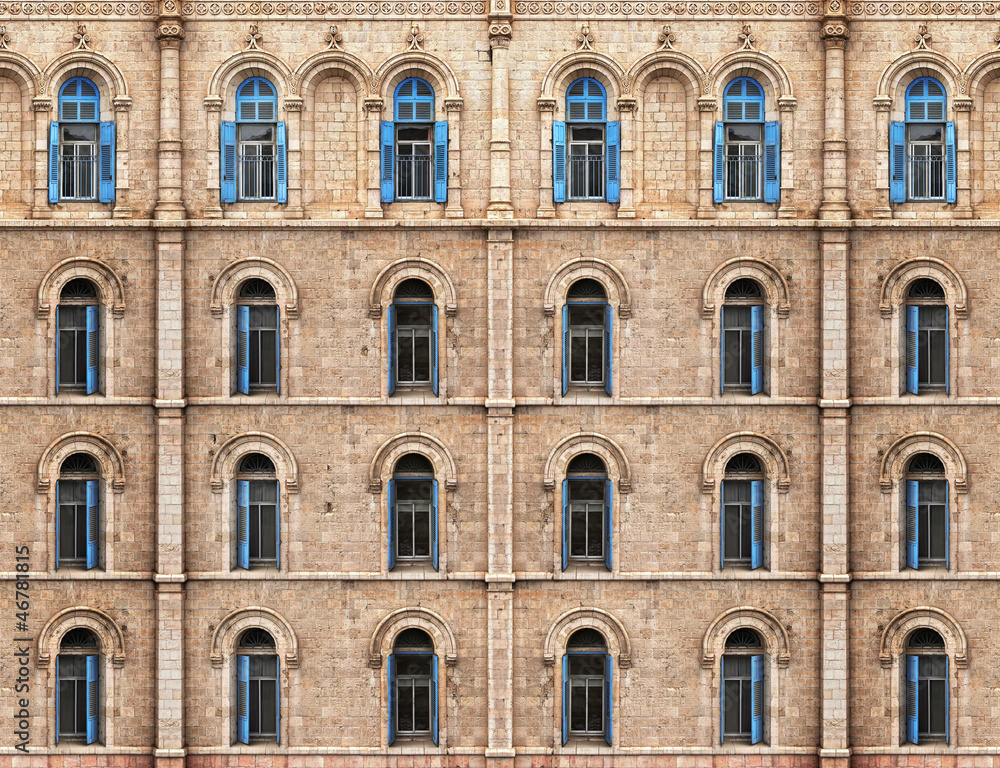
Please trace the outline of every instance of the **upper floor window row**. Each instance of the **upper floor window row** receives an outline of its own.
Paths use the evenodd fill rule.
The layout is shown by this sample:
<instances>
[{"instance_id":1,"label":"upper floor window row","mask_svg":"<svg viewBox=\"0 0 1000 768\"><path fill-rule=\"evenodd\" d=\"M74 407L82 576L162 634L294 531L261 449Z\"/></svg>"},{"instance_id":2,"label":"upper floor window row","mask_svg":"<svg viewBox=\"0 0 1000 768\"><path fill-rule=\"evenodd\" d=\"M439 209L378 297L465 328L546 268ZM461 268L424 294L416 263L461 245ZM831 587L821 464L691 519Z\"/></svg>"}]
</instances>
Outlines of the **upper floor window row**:
<instances>
[{"instance_id":1,"label":"upper floor window row","mask_svg":"<svg viewBox=\"0 0 1000 768\"><path fill-rule=\"evenodd\" d=\"M58 103L58 120L50 123L48 154L48 195L50 203L85 201L112 203L115 199L115 125L113 121L100 122L101 107L99 90L92 80L84 77L72 77L60 87Z\"/></svg>"}]
</instances>

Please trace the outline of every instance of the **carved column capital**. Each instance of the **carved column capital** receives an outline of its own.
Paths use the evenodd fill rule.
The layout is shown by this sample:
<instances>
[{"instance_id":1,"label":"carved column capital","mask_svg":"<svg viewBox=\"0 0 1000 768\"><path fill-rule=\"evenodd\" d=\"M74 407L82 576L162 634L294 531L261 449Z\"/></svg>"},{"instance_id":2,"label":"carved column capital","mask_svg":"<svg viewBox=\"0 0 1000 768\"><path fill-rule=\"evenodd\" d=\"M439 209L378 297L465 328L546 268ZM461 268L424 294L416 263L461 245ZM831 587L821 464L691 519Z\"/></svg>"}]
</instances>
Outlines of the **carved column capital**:
<instances>
[{"instance_id":1,"label":"carved column capital","mask_svg":"<svg viewBox=\"0 0 1000 768\"><path fill-rule=\"evenodd\" d=\"M873 107L876 112L888 112L891 110L892 100L889 96L878 96L873 99Z\"/></svg>"},{"instance_id":2,"label":"carved column capital","mask_svg":"<svg viewBox=\"0 0 1000 768\"><path fill-rule=\"evenodd\" d=\"M444 105L446 112L450 113L453 112L460 112L464 105L463 99L459 97L450 97L445 99Z\"/></svg>"},{"instance_id":3,"label":"carved column capital","mask_svg":"<svg viewBox=\"0 0 1000 768\"><path fill-rule=\"evenodd\" d=\"M512 18L509 16L496 16L489 19L489 36L491 48L509 48L512 37Z\"/></svg>"},{"instance_id":4,"label":"carved column capital","mask_svg":"<svg viewBox=\"0 0 1000 768\"><path fill-rule=\"evenodd\" d=\"M301 112L303 108L303 99L300 97L290 97L284 100L283 105L286 112Z\"/></svg>"},{"instance_id":5,"label":"carved column capital","mask_svg":"<svg viewBox=\"0 0 1000 768\"><path fill-rule=\"evenodd\" d=\"M820 35L826 48L844 48L850 36L850 31L848 25L848 21L846 17L826 17L823 21Z\"/></svg>"},{"instance_id":6,"label":"carved column capital","mask_svg":"<svg viewBox=\"0 0 1000 768\"><path fill-rule=\"evenodd\" d=\"M155 38L159 41L161 48L177 48L186 35L180 18L174 17L171 18L162 18L158 20Z\"/></svg>"},{"instance_id":7,"label":"carved column capital","mask_svg":"<svg viewBox=\"0 0 1000 768\"><path fill-rule=\"evenodd\" d=\"M380 97L366 97L364 101L364 109L366 113L381 113L383 108L383 99Z\"/></svg>"},{"instance_id":8,"label":"carved column capital","mask_svg":"<svg viewBox=\"0 0 1000 768\"><path fill-rule=\"evenodd\" d=\"M617 108L620 113L632 114L636 109L637 103L635 97L627 96L622 96L617 101Z\"/></svg>"},{"instance_id":9,"label":"carved column capital","mask_svg":"<svg viewBox=\"0 0 1000 768\"><path fill-rule=\"evenodd\" d=\"M204 99L203 104L207 112L220 112L223 105L223 98L216 96L209 96Z\"/></svg>"},{"instance_id":10,"label":"carved column capital","mask_svg":"<svg viewBox=\"0 0 1000 768\"><path fill-rule=\"evenodd\" d=\"M37 97L32 100L33 110L37 112L44 112L51 111L53 105L50 97Z\"/></svg>"},{"instance_id":11,"label":"carved column capital","mask_svg":"<svg viewBox=\"0 0 1000 768\"><path fill-rule=\"evenodd\" d=\"M779 111L783 113L787 112L791 112L795 110L797 106L797 100L795 97L783 96L778 98Z\"/></svg>"},{"instance_id":12,"label":"carved column capital","mask_svg":"<svg viewBox=\"0 0 1000 768\"><path fill-rule=\"evenodd\" d=\"M955 111L960 112L971 112L973 108L973 99L970 97L956 97L953 103Z\"/></svg>"},{"instance_id":13,"label":"carved column capital","mask_svg":"<svg viewBox=\"0 0 1000 768\"><path fill-rule=\"evenodd\" d=\"M710 96L699 97L697 104L698 111L705 112L715 111L717 104L717 98Z\"/></svg>"},{"instance_id":14,"label":"carved column capital","mask_svg":"<svg viewBox=\"0 0 1000 768\"><path fill-rule=\"evenodd\" d=\"M115 113L128 112L131 110L132 104L132 98L124 96L119 96L114 98L112 102Z\"/></svg>"},{"instance_id":15,"label":"carved column capital","mask_svg":"<svg viewBox=\"0 0 1000 768\"><path fill-rule=\"evenodd\" d=\"M554 98L544 97L539 97L536 102L538 110L542 112L554 112L556 108L556 101Z\"/></svg>"}]
</instances>

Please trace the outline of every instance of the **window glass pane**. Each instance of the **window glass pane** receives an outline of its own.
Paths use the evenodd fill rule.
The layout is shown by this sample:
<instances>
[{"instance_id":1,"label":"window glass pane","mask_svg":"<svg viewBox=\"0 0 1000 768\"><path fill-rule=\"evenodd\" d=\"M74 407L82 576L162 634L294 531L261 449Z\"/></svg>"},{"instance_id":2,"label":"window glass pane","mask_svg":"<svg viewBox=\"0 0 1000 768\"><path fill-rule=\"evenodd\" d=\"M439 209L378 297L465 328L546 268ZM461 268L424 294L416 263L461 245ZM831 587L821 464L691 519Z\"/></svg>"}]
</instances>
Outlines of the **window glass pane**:
<instances>
[{"instance_id":1,"label":"window glass pane","mask_svg":"<svg viewBox=\"0 0 1000 768\"><path fill-rule=\"evenodd\" d=\"M264 734L271 734L276 733L277 718L276 717L276 680L272 679L260 680L260 700L259 733Z\"/></svg>"},{"instance_id":2,"label":"window glass pane","mask_svg":"<svg viewBox=\"0 0 1000 768\"><path fill-rule=\"evenodd\" d=\"M761 126L758 124L729 124L726 126L727 132L727 142L759 142L761 135Z\"/></svg>"},{"instance_id":3,"label":"window glass pane","mask_svg":"<svg viewBox=\"0 0 1000 768\"><path fill-rule=\"evenodd\" d=\"M573 556L586 556L586 505L581 503L576 503L571 506L570 525L571 532L570 541L570 554Z\"/></svg>"},{"instance_id":4,"label":"window glass pane","mask_svg":"<svg viewBox=\"0 0 1000 768\"><path fill-rule=\"evenodd\" d=\"M60 733L68 735L76 733L76 689L75 681L70 680L60 679L60 708L59 706ZM65 660L60 657L60 671L62 676L62 666Z\"/></svg>"},{"instance_id":5,"label":"window glass pane","mask_svg":"<svg viewBox=\"0 0 1000 768\"><path fill-rule=\"evenodd\" d=\"M591 503L587 505L589 510L588 521L588 540L587 557L599 557L603 556L604 521L603 518L603 504L597 504Z\"/></svg>"},{"instance_id":6,"label":"window glass pane","mask_svg":"<svg viewBox=\"0 0 1000 768\"><path fill-rule=\"evenodd\" d=\"M724 380L726 385L738 385L742 383L741 376L741 355L742 332L737 330L725 330L724 335Z\"/></svg>"},{"instance_id":7,"label":"window glass pane","mask_svg":"<svg viewBox=\"0 0 1000 768\"><path fill-rule=\"evenodd\" d=\"M64 124L62 127L62 142L96 142L97 138L97 126L93 124Z\"/></svg>"},{"instance_id":8,"label":"window glass pane","mask_svg":"<svg viewBox=\"0 0 1000 768\"><path fill-rule=\"evenodd\" d=\"M431 323L431 307L429 306L400 303L395 305L397 322L397 326L418 326L429 327Z\"/></svg>"},{"instance_id":9,"label":"window glass pane","mask_svg":"<svg viewBox=\"0 0 1000 768\"><path fill-rule=\"evenodd\" d=\"M738 560L740 556L741 536L740 532L741 518L741 505L737 504L730 504L725 506L725 546L724 557L728 560Z\"/></svg>"},{"instance_id":10,"label":"window glass pane","mask_svg":"<svg viewBox=\"0 0 1000 768\"><path fill-rule=\"evenodd\" d=\"M740 527L740 557L749 559L751 554L751 535L752 531L751 520L751 509L750 505L746 504L741 506Z\"/></svg>"},{"instance_id":11,"label":"window glass pane","mask_svg":"<svg viewBox=\"0 0 1000 768\"><path fill-rule=\"evenodd\" d=\"M422 503L414 504L414 516L413 520L414 534L414 555L418 557L426 557L431 554L430 547L430 512L429 505Z\"/></svg>"},{"instance_id":12,"label":"window glass pane","mask_svg":"<svg viewBox=\"0 0 1000 768\"><path fill-rule=\"evenodd\" d=\"M397 657L397 674L405 676L430 676L432 669L432 657L429 655L417 654L399 654Z\"/></svg>"},{"instance_id":13,"label":"window glass pane","mask_svg":"<svg viewBox=\"0 0 1000 768\"><path fill-rule=\"evenodd\" d=\"M275 481L267 480L262 481L251 481L250 486L250 503L276 503L277 499L277 485Z\"/></svg>"},{"instance_id":14,"label":"window glass pane","mask_svg":"<svg viewBox=\"0 0 1000 768\"><path fill-rule=\"evenodd\" d=\"M259 335L259 383L263 385L272 385L276 383L277 367L276 363L277 345L277 332L273 330L260 330Z\"/></svg>"},{"instance_id":15,"label":"window glass pane","mask_svg":"<svg viewBox=\"0 0 1000 768\"><path fill-rule=\"evenodd\" d=\"M75 681L75 693L76 703L75 707L76 711L76 724L74 730L77 734L86 734L87 705L85 673L81 676L85 679Z\"/></svg>"},{"instance_id":16,"label":"window glass pane","mask_svg":"<svg viewBox=\"0 0 1000 768\"><path fill-rule=\"evenodd\" d=\"M414 512L412 503L397 502L397 556L406 558L414 556L413 536L414 536L413 514Z\"/></svg>"},{"instance_id":17,"label":"window glass pane","mask_svg":"<svg viewBox=\"0 0 1000 768\"><path fill-rule=\"evenodd\" d=\"M919 656L919 673L921 677L928 678L934 677L935 678L939 677L943 678L945 674L947 665L946 661L947 657L940 655Z\"/></svg>"},{"instance_id":18,"label":"window glass pane","mask_svg":"<svg viewBox=\"0 0 1000 768\"><path fill-rule=\"evenodd\" d=\"M603 329L605 317L605 304L591 305L579 305L575 306L570 304L570 326L589 327Z\"/></svg>"},{"instance_id":19,"label":"window glass pane","mask_svg":"<svg viewBox=\"0 0 1000 768\"><path fill-rule=\"evenodd\" d=\"M598 382L603 381L604 359L604 345L603 330L591 329L588 332L587 357L587 380L590 382Z\"/></svg>"},{"instance_id":20,"label":"window glass pane","mask_svg":"<svg viewBox=\"0 0 1000 768\"><path fill-rule=\"evenodd\" d=\"M270 504L260 505L260 551L259 558L266 560L275 560L277 555L276 550L276 507Z\"/></svg>"},{"instance_id":21,"label":"window glass pane","mask_svg":"<svg viewBox=\"0 0 1000 768\"><path fill-rule=\"evenodd\" d=\"M429 731L431 726L430 683L426 680L415 681L414 692L414 714L413 718L415 731Z\"/></svg>"},{"instance_id":22,"label":"window glass pane","mask_svg":"<svg viewBox=\"0 0 1000 768\"><path fill-rule=\"evenodd\" d=\"M413 708L413 680L397 680L398 702L397 726L400 733L411 733L414 731Z\"/></svg>"},{"instance_id":23,"label":"window glass pane","mask_svg":"<svg viewBox=\"0 0 1000 768\"><path fill-rule=\"evenodd\" d=\"M577 681L571 681L570 692L570 730L581 732L586 730L587 720L586 708L587 694L585 681L581 680Z\"/></svg>"},{"instance_id":24,"label":"window glass pane","mask_svg":"<svg viewBox=\"0 0 1000 768\"><path fill-rule=\"evenodd\" d=\"M271 125L240 125L240 142L270 142L274 140L273 135L274 127Z\"/></svg>"},{"instance_id":25,"label":"window glass pane","mask_svg":"<svg viewBox=\"0 0 1000 768\"><path fill-rule=\"evenodd\" d=\"M571 500L576 501L604 501L605 484L605 480L577 480L571 479L569 482L569 495Z\"/></svg>"},{"instance_id":26,"label":"window glass pane","mask_svg":"<svg viewBox=\"0 0 1000 768\"><path fill-rule=\"evenodd\" d=\"M928 729L929 733L936 735L944 735L946 731L946 724L945 717L947 688L946 681L942 679L928 681L928 712L929 716ZM945 672L942 668L941 675Z\"/></svg>"},{"instance_id":27,"label":"window glass pane","mask_svg":"<svg viewBox=\"0 0 1000 768\"><path fill-rule=\"evenodd\" d=\"M426 330L415 332L414 347L414 361L413 365L414 371L414 381L423 382L431 381L431 334Z\"/></svg>"},{"instance_id":28,"label":"window glass pane","mask_svg":"<svg viewBox=\"0 0 1000 768\"><path fill-rule=\"evenodd\" d=\"M570 334L570 377L573 382L586 382L587 378L587 361L586 356L587 342L585 330L571 329Z\"/></svg>"},{"instance_id":29,"label":"window glass pane","mask_svg":"<svg viewBox=\"0 0 1000 768\"><path fill-rule=\"evenodd\" d=\"M60 527L59 536L60 560L74 560L77 556L77 532L76 509L75 505L60 505Z\"/></svg>"},{"instance_id":30,"label":"window glass pane","mask_svg":"<svg viewBox=\"0 0 1000 768\"><path fill-rule=\"evenodd\" d=\"M911 124L907 126L909 133L909 137L910 141L943 142L943 126L939 124Z\"/></svg>"},{"instance_id":31,"label":"window glass pane","mask_svg":"<svg viewBox=\"0 0 1000 768\"><path fill-rule=\"evenodd\" d=\"M414 381L413 357L413 351L414 335L412 330L400 329L397 332L397 379L399 383L410 383Z\"/></svg>"},{"instance_id":32,"label":"window glass pane","mask_svg":"<svg viewBox=\"0 0 1000 768\"><path fill-rule=\"evenodd\" d=\"M430 129L426 126L399 126L397 129L397 140L409 142L430 142Z\"/></svg>"},{"instance_id":33,"label":"window glass pane","mask_svg":"<svg viewBox=\"0 0 1000 768\"><path fill-rule=\"evenodd\" d=\"M724 732L727 734L740 734L740 701L741 685L739 680L726 680L724 684L725 688L725 717Z\"/></svg>"},{"instance_id":34,"label":"window glass pane","mask_svg":"<svg viewBox=\"0 0 1000 768\"><path fill-rule=\"evenodd\" d=\"M603 129L599 127L589 127L571 126L571 142L603 142Z\"/></svg>"},{"instance_id":35,"label":"window glass pane","mask_svg":"<svg viewBox=\"0 0 1000 768\"><path fill-rule=\"evenodd\" d=\"M750 680L744 679L741 680L740 715L740 728L741 734L750 735L752 728L753 701L752 703L752 685Z\"/></svg>"},{"instance_id":36,"label":"window glass pane","mask_svg":"<svg viewBox=\"0 0 1000 768\"><path fill-rule=\"evenodd\" d=\"M603 676L604 672L605 656L597 654L569 654L570 676Z\"/></svg>"},{"instance_id":37,"label":"window glass pane","mask_svg":"<svg viewBox=\"0 0 1000 768\"><path fill-rule=\"evenodd\" d=\"M588 683L588 702L587 731L593 733L602 733L604 724L603 705L603 679L591 679Z\"/></svg>"},{"instance_id":38,"label":"window glass pane","mask_svg":"<svg viewBox=\"0 0 1000 768\"><path fill-rule=\"evenodd\" d=\"M431 496L431 483L427 481L396 480L397 500L430 500Z\"/></svg>"}]
</instances>

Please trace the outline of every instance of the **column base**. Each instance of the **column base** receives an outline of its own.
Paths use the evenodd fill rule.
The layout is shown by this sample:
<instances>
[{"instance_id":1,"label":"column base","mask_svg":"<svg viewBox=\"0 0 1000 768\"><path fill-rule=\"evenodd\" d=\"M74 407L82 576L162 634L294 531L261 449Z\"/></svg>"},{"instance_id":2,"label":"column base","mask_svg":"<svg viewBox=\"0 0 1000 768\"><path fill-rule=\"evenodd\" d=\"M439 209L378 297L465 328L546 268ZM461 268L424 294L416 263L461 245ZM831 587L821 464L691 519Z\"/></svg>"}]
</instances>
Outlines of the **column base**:
<instances>
[{"instance_id":1,"label":"column base","mask_svg":"<svg viewBox=\"0 0 1000 768\"><path fill-rule=\"evenodd\" d=\"M493 220L512 220L514 217L514 211L510 202L506 201L491 202L487 209L487 218Z\"/></svg>"},{"instance_id":2,"label":"column base","mask_svg":"<svg viewBox=\"0 0 1000 768\"><path fill-rule=\"evenodd\" d=\"M132 207L124 205L114 207L113 212L113 218L118 219L128 219L132 218Z\"/></svg>"},{"instance_id":3,"label":"column base","mask_svg":"<svg viewBox=\"0 0 1000 768\"><path fill-rule=\"evenodd\" d=\"M628 218L632 219L636 218L636 209L633 207L619 207L617 214L617 218Z\"/></svg>"},{"instance_id":4,"label":"column base","mask_svg":"<svg viewBox=\"0 0 1000 768\"><path fill-rule=\"evenodd\" d=\"M50 208L46 206L47 207L36 207L31 210L31 219L52 219L52 212Z\"/></svg>"},{"instance_id":5,"label":"column base","mask_svg":"<svg viewBox=\"0 0 1000 768\"><path fill-rule=\"evenodd\" d=\"M536 212L536 218L541 218L546 219L555 217L555 211L554 207L544 207L540 206Z\"/></svg>"},{"instance_id":6,"label":"column base","mask_svg":"<svg viewBox=\"0 0 1000 768\"><path fill-rule=\"evenodd\" d=\"M957 219L971 219L975 218L973 210L971 206L962 206L954 208L954 217Z\"/></svg>"},{"instance_id":7,"label":"column base","mask_svg":"<svg viewBox=\"0 0 1000 768\"><path fill-rule=\"evenodd\" d=\"M459 206L448 206L445 210L445 217L449 219L460 219L464 218L464 210Z\"/></svg>"},{"instance_id":8,"label":"column base","mask_svg":"<svg viewBox=\"0 0 1000 768\"><path fill-rule=\"evenodd\" d=\"M876 206L873 211L873 218L882 219L892 219L892 211L891 207L885 206Z\"/></svg>"},{"instance_id":9,"label":"column base","mask_svg":"<svg viewBox=\"0 0 1000 768\"><path fill-rule=\"evenodd\" d=\"M375 208L365 208L365 218L384 218L384 213L381 207Z\"/></svg>"},{"instance_id":10,"label":"column base","mask_svg":"<svg viewBox=\"0 0 1000 768\"><path fill-rule=\"evenodd\" d=\"M714 206L708 207L701 206L696 209L695 214L695 218L700 219L712 219L717 218L717 212Z\"/></svg>"},{"instance_id":11,"label":"column base","mask_svg":"<svg viewBox=\"0 0 1000 768\"><path fill-rule=\"evenodd\" d=\"M797 218L797 208L793 206L780 206L777 213L777 217L780 219L792 219Z\"/></svg>"},{"instance_id":12,"label":"column base","mask_svg":"<svg viewBox=\"0 0 1000 768\"><path fill-rule=\"evenodd\" d=\"M178 201L157 201L153 211L153 218L159 220L182 220L187 218L187 212L183 203Z\"/></svg>"},{"instance_id":13,"label":"column base","mask_svg":"<svg viewBox=\"0 0 1000 768\"><path fill-rule=\"evenodd\" d=\"M848 220L852 218L853 214L852 210L847 202L842 200L830 201L824 200L819 209L819 218L825 220Z\"/></svg>"},{"instance_id":14,"label":"column base","mask_svg":"<svg viewBox=\"0 0 1000 768\"><path fill-rule=\"evenodd\" d=\"M207 206L204 210L203 217L209 219L223 219L223 212L220 206L215 206Z\"/></svg>"}]
</instances>

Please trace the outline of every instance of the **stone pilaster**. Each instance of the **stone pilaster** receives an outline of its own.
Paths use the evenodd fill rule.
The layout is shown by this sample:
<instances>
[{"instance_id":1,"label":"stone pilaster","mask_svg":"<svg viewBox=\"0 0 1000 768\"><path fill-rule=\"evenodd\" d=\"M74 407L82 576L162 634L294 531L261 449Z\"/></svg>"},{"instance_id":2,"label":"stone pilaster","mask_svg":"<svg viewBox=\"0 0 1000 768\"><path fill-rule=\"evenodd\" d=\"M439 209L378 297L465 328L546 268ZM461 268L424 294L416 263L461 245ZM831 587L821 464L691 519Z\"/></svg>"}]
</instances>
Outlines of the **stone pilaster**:
<instances>
[{"instance_id":1,"label":"stone pilaster","mask_svg":"<svg viewBox=\"0 0 1000 768\"><path fill-rule=\"evenodd\" d=\"M513 219L513 207L511 201L511 150L509 124L509 51L512 35L512 22L509 14L490 17L489 25L492 83L491 91L492 107L490 150L490 200L486 215L491 219Z\"/></svg>"},{"instance_id":2,"label":"stone pilaster","mask_svg":"<svg viewBox=\"0 0 1000 768\"><path fill-rule=\"evenodd\" d=\"M453 97L445 99L445 107L448 123L448 165L447 198L445 213L446 218L464 218L464 212L461 202L461 114L464 102L461 98Z\"/></svg>"},{"instance_id":3,"label":"stone pilaster","mask_svg":"<svg viewBox=\"0 0 1000 768\"><path fill-rule=\"evenodd\" d=\"M120 218L127 219L132 217L132 209L129 201L130 181L130 115L132 104L131 98L122 96L113 98L113 105L116 128L116 138L115 161L116 168L115 193L115 202L112 214L114 218Z\"/></svg>"},{"instance_id":4,"label":"stone pilaster","mask_svg":"<svg viewBox=\"0 0 1000 768\"><path fill-rule=\"evenodd\" d=\"M955 218L973 219L972 192L972 180L973 174L971 144L971 114L973 107L973 101L971 97L965 96L956 97L953 103L955 113L957 169L957 192L955 212Z\"/></svg>"},{"instance_id":5,"label":"stone pilaster","mask_svg":"<svg viewBox=\"0 0 1000 768\"><path fill-rule=\"evenodd\" d=\"M847 156L845 90L845 48L850 35L846 15L827 15L822 22L821 36L825 49L825 131L823 147L823 199L819 214L821 219L851 219L851 211L847 199ZM838 2L836 10L842 10Z\"/></svg>"},{"instance_id":6,"label":"stone pilaster","mask_svg":"<svg viewBox=\"0 0 1000 768\"><path fill-rule=\"evenodd\" d=\"M778 218L796 218L798 213L794 203L795 140L795 113L797 106L797 100L793 97L783 96L778 99L780 118L782 144L780 155L780 204L778 210Z\"/></svg>"},{"instance_id":7,"label":"stone pilaster","mask_svg":"<svg viewBox=\"0 0 1000 768\"><path fill-rule=\"evenodd\" d=\"M182 19L178 13L160 16L157 23L156 37L160 47L160 100L158 154L158 197L154 212L154 219L182 219L186 217L186 212L182 199L182 144L180 136L180 47L185 35Z\"/></svg>"},{"instance_id":8,"label":"stone pilaster","mask_svg":"<svg viewBox=\"0 0 1000 768\"><path fill-rule=\"evenodd\" d=\"M700 148L699 149L699 164L698 207L695 216L700 219L716 218L717 213L714 203L713 176L714 129L717 104L716 98L711 96L703 96L698 99Z\"/></svg>"},{"instance_id":9,"label":"stone pilaster","mask_svg":"<svg viewBox=\"0 0 1000 768\"><path fill-rule=\"evenodd\" d=\"M892 218L892 209L890 203L889 133L890 113L892 106L892 99L886 96L877 96L873 101L873 107L876 113L875 153L876 157L876 204L873 211L873 218Z\"/></svg>"},{"instance_id":10,"label":"stone pilaster","mask_svg":"<svg viewBox=\"0 0 1000 768\"><path fill-rule=\"evenodd\" d=\"M303 99L299 96L292 96L285 99L283 104L284 108L287 134L287 157L288 191L287 204L284 212L288 218L304 218L302 187L304 175L302 163L302 119Z\"/></svg>"},{"instance_id":11,"label":"stone pilaster","mask_svg":"<svg viewBox=\"0 0 1000 768\"><path fill-rule=\"evenodd\" d=\"M32 102L35 120L35 152L34 195L32 213L32 218L39 219L51 218L51 211L48 201L48 146L49 128L53 106L53 100L47 96L38 96Z\"/></svg>"},{"instance_id":12,"label":"stone pilaster","mask_svg":"<svg viewBox=\"0 0 1000 768\"><path fill-rule=\"evenodd\" d=\"M381 205L381 191L380 182L381 176L380 135L383 100L379 97L367 97L364 101L364 107L366 118L367 187L365 218L383 218L383 211Z\"/></svg>"},{"instance_id":13,"label":"stone pilaster","mask_svg":"<svg viewBox=\"0 0 1000 768\"><path fill-rule=\"evenodd\" d=\"M540 163L539 188L539 204L536 214L537 218L554 218L555 214L553 195L553 157L552 136L554 116L556 108L556 103L554 99L542 97L537 100L537 107L539 111L539 119L541 142L539 152Z\"/></svg>"},{"instance_id":14,"label":"stone pilaster","mask_svg":"<svg viewBox=\"0 0 1000 768\"><path fill-rule=\"evenodd\" d=\"M634 155L635 115L637 106L636 99L632 96L618 98L617 107L620 124L620 201L617 216L621 218L635 218L636 214L634 198Z\"/></svg>"}]
</instances>

